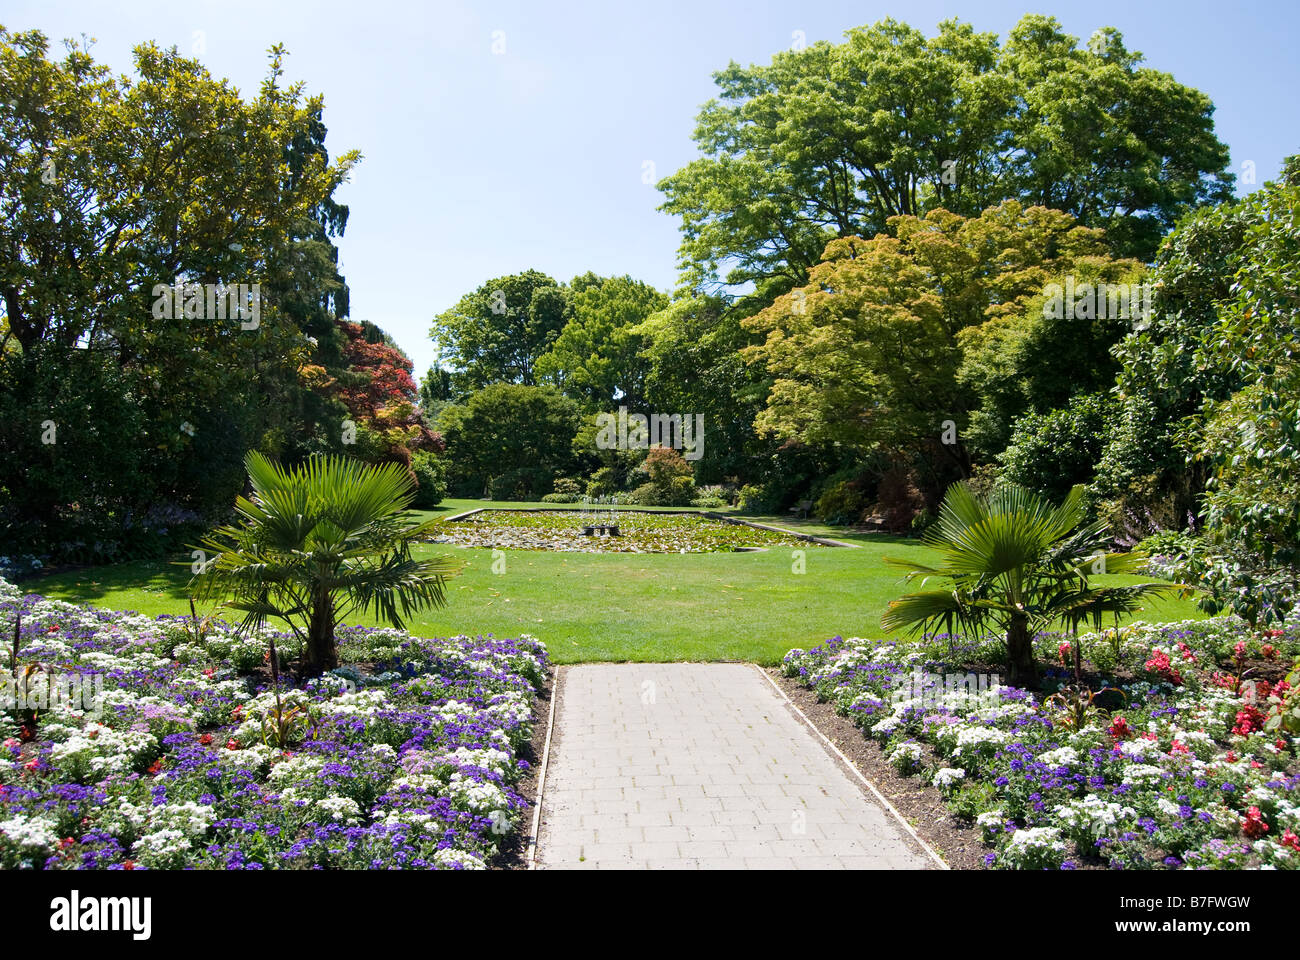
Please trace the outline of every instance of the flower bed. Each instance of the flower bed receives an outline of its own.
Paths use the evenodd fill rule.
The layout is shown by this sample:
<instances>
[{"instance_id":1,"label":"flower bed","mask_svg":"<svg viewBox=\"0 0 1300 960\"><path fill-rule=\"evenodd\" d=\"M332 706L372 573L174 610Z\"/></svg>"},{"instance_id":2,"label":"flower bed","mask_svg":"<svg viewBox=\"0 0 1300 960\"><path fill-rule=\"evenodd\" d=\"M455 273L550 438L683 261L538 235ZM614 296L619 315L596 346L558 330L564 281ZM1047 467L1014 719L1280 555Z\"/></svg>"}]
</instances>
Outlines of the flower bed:
<instances>
[{"instance_id":1,"label":"flower bed","mask_svg":"<svg viewBox=\"0 0 1300 960\"><path fill-rule=\"evenodd\" d=\"M997 684L985 689L957 689L939 679L966 662L995 662L977 647L955 644L962 656L945 664L936 654L944 645L837 638L809 651L792 650L783 661L783 673L811 689L875 740L898 771L923 777L943 794L953 812L978 823L990 848L985 863L996 868L1069 868L1094 865L1118 868L1300 868L1300 736L1264 728L1279 699L1292 694L1285 667L1300 655L1300 624L1252 640L1240 620L1220 619L1161 625L1138 624L1072 639L1040 634L1035 643L1042 658L1067 657L1062 645L1075 641L1126 679L1091 702L1064 689L1038 694Z\"/></svg>"},{"instance_id":2,"label":"flower bed","mask_svg":"<svg viewBox=\"0 0 1300 960\"><path fill-rule=\"evenodd\" d=\"M188 618L149 618L26 596L0 579L0 629L7 668L16 614L21 613L19 675L39 662L32 679L80 677L83 690L103 686L95 701L53 703L39 711L33 730L13 708L0 715L0 868L65 869L484 868L519 826L528 803L514 788L529 766L518 754L531 737L533 700L546 681L546 648L533 637L418 639L392 629L343 628L338 636L342 668L299 686L282 677L279 701L271 683L266 644L215 620L201 636ZM295 647L291 636L272 634L282 655Z\"/></svg>"},{"instance_id":3,"label":"flower bed","mask_svg":"<svg viewBox=\"0 0 1300 960\"><path fill-rule=\"evenodd\" d=\"M681 553L726 552L758 547L814 547L818 544L789 534L688 514L618 511L613 517L620 530L620 536L584 536L583 527L609 521L609 511L600 512L599 518L577 511L543 510L539 511L482 511L462 520L446 521L437 526L433 542L505 549L608 553Z\"/></svg>"}]
</instances>

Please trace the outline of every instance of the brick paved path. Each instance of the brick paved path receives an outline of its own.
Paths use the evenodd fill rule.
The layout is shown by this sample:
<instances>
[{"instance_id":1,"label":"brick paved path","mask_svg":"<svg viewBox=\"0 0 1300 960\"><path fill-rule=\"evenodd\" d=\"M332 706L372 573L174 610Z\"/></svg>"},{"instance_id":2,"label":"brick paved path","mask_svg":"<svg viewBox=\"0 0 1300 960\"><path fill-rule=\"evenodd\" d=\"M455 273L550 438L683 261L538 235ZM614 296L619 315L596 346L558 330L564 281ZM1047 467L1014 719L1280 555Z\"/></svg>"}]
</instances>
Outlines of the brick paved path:
<instances>
[{"instance_id":1,"label":"brick paved path","mask_svg":"<svg viewBox=\"0 0 1300 960\"><path fill-rule=\"evenodd\" d=\"M622 664L575 666L566 670L544 790L537 867L542 868L869 868L914 869L936 866L889 812L866 794L754 667L741 664Z\"/></svg>"}]
</instances>

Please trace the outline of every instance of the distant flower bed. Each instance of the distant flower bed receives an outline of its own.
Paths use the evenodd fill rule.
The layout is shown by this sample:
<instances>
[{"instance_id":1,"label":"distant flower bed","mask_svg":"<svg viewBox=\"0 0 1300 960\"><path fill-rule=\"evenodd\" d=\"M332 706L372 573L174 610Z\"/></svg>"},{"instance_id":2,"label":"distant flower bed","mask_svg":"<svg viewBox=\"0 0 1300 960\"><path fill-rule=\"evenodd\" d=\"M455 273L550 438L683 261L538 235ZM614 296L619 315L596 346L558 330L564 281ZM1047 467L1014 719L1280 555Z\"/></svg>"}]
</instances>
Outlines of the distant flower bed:
<instances>
[{"instance_id":1,"label":"distant flower bed","mask_svg":"<svg viewBox=\"0 0 1300 960\"><path fill-rule=\"evenodd\" d=\"M11 684L0 727L0 868L91 869L483 868L520 824L528 803L514 789L528 766L518 752L530 740L534 697L545 681L547 651L532 637L418 639L393 629L343 628L338 635L342 668L299 686L282 679L278 701L264 663L269 657L264 639L242 637L224 623L212 622L201 636L187 618L147 617L68 604L27 595L0 579L0 635L7 672L16 614L21 614L18 662L23 699ZM74 700L53 695L71 677L95 695ZM274 634L278 648L293 650L293 637ZM33 722L28 710L45 688L46 696Z\"/></svg>"},{"instance_id":2,"label":"distant flower bed","mask_svg":"<svg viewBox=\"0 0 1300 960\"><path fill-rule=\"evenodd\" d=\"M688 514L617 511L612 516L619 529L619 536L591 536L583 534L586 526L611 522L608 509L597 514L574 511L542 510L538 511L482 511L463 520L442 522L435 530L435 542L504 549L578 552L675 553L728 552L744 548L767 547L806 547L817 545L789 534Z\"/></svg>"},{"instance_id":3,"label":"distant flower bed","mask_svg":"<svg viewBox=\"0 0 1300 960\"><path fill-rule=\"evenodd\" d=\"M1161 625L1138 624L1071 639L1042 634L1036 643L1043 655L1069 662L1071 641L1131 679L1092 698L1063 690L1047 696L996 684L956 687L953 671L965 671L933 658L939 646L837 638L809 651L791 650L782 668L860 726L901 773L921 776L942 792L955 813L976 822L990 848L986 862L996 868L1068 868L1092 864L1117 868L1300 868L1300 731L1278 721L1294 704L1296 675L1286 669L1300 654L1300 626L1294 624L1252 639L1241 620L1220 619Z\"/></svg>"}]
</instances>

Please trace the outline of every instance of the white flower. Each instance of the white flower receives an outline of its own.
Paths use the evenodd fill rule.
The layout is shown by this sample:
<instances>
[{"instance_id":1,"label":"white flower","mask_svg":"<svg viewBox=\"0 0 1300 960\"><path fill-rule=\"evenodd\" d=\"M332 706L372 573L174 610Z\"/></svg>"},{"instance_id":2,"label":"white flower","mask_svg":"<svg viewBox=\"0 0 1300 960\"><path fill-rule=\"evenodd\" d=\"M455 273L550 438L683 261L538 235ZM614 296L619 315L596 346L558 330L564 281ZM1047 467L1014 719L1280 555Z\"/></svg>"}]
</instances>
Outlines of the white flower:
<instances>
[{"instance_id":1,"label":"white flower","mask_svg":"<svg viewBox=\"0 0 1300 960\"><path fill-rule=\"evenodd\" d=\"M452 866L458 864L462 868L468 870L481 870L486 869L485 861L474 855L463 851L447 848L437 851L434 855L434 862L443 866Z\"/></svg>"},{"instance_id":2,"label":"white flower","mask_svg":"<svg viewBox=\"0 0 1300 960\"><path fill-rule=\"evenodd\" d=\"M1070 766L1078 763L1078 752L1074 748L1067 746L1055 750L1046 752L1038 756L1039 761L1051 767Z\"/></svg>"},{"instance_id":3,"label":"white flower","mask_svg":"<svg viewBox=\"0 0 1300 960\"><path fill-rule=\"evenodd\" d=\"M19 816L0 822L0 835L16 847L22 853L29 856L51 853L59 841L56 821L39 817L27 818Z\"/></svg>"},{"instance_id":4,"label":"white flower","mask_svg":"<svg viewBox=\"0 0 1300 960\"><path fill-rule=\"evenodd\" d=\"M326 798L316 801L313 807L324 819L349 825L360 824L361 814L360 806L353 799L341 796L331 796Z\"/></svg>"},{"instance_id":5,"label":"white flower","mask_svg":"<svg viewBox=\"0 0 1300 960\"><path fill-rule=\"evenodd\" d=\"M959 768L949 768L945 767L936 771L932 780L934 786L941 788L947 788L965 779L966 775L966 770Z\"/></svg>"}]
</instances>

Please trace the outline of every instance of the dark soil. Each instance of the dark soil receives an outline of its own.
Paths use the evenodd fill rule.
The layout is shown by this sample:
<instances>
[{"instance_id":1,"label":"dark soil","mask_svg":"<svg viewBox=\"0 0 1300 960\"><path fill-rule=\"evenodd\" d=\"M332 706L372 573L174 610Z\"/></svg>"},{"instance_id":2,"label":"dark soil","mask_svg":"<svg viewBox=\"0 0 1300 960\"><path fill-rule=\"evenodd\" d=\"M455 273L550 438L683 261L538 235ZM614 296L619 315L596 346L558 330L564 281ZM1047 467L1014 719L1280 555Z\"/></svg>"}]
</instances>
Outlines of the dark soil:
<instances>
[{"instance_id":1,"label":"dark soil","mask_svg":"<svg viewBox=\"0 0 1300 960\"><path fill-rule=\"evenodd\" d=\"M938 790L921 782L918 778L902 776L887 762L878 744L866 738L861 730L847 719L838 715L830 704L819 702L815 692L782 675L777 668L766 668L768 673L821 732L842 751L908 821L922 838L954 869L984 869L983 858L990 848L984 847L978 827L956 817L951 813Z\"/></svg>"}]
</instances>

